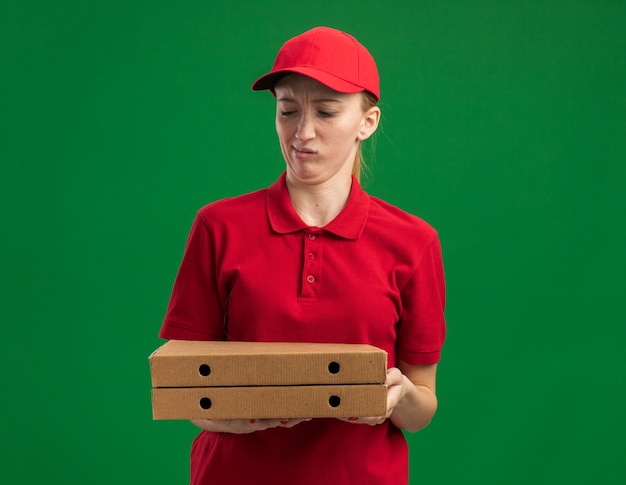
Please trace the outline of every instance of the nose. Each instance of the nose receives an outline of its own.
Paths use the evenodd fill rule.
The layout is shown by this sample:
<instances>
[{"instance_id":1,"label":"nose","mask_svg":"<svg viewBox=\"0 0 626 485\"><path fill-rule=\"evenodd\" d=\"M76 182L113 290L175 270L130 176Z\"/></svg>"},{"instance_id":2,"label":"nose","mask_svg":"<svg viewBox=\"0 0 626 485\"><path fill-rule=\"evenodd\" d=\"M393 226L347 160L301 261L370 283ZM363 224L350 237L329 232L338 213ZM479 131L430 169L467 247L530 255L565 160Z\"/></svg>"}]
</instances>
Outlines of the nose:
<instances>
[{"instance_id":1,"label":"nose","mask_svg":"<svg viewBox=\"0 0 626 485\"><path fill-rule=\"evenodd\" d=\"M301 118L300 118L295 136L298 140L303 141L313 139L315 136L315 129L313 120L311 116L307 114L302 114Z\"/></svg>"}]
</instances>

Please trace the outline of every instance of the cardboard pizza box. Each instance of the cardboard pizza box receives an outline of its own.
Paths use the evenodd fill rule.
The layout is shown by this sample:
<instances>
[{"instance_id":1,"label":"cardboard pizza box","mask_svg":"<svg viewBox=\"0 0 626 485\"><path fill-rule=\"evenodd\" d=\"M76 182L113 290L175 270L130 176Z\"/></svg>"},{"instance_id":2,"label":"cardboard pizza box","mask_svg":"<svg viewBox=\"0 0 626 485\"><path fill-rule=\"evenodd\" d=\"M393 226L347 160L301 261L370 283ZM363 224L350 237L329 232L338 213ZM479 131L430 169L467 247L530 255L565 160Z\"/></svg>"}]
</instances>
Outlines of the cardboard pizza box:
<instances>
[{"instance_id":1,"label":"cardboard pizza box","mask_svg":"<svg viewBox=\"0 0 626 485\"><path fill-rule=\"evenodd\" d=\"M192 341L172 340L159 347L149 358L152 382L152 387L199 387L296 385L323 384L381 384L385 382L387 367L387 353L383 350L366 344L246 342L218 341Z\"/></svg>"},{"instance_id":2,"label":"cardboard pizza box","mask_svg":"<svg viewBox=\"0 0 626 485\"><path fill-rule=\"evenodd\" d=\"M152 392L153 416L154 420L201 419L242 419L287 418L358 417L381 416L386 413L386 400L387 392L384 384L372 384L368 385L318 385L296 386L263 386L192 388L154 388Z\"/></svg>"}]
</instances>

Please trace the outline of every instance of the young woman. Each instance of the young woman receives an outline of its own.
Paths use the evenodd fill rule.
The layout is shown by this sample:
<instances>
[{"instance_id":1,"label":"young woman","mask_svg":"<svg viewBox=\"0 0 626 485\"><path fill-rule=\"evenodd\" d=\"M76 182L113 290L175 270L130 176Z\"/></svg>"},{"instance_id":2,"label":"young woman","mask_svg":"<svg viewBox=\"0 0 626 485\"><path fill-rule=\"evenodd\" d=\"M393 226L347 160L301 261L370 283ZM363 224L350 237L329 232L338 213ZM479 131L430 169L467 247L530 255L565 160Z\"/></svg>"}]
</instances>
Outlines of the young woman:
<instances>
[{"instance_id":1,"label":"young woman","mask_svg":"<svg viewBox=\"0 0 626 485\"><path fill-rule=\"evenodd\" d=\"M436 368L445 335L445 287L440 245L436 231L422 220L365 193L359 185L360 144L374 133L380 120L378 71L371 55L354 37L334 29L319 26L286 42L280 50L271 72L254 82L253 90L269 90L277 97L276 128L286 168L277 181L268 188L234 198L218 201L201 208L193 225L160 335L165 339L367 343L388 351L387 412L385 416L357 416L345 419L294 419L198 420L193 422L202 430L192 446L191 484L402 484L408 482L408 450L402 430L416 431L429 424L438 406L435 392Z\"/></svg>"}]
</instances>

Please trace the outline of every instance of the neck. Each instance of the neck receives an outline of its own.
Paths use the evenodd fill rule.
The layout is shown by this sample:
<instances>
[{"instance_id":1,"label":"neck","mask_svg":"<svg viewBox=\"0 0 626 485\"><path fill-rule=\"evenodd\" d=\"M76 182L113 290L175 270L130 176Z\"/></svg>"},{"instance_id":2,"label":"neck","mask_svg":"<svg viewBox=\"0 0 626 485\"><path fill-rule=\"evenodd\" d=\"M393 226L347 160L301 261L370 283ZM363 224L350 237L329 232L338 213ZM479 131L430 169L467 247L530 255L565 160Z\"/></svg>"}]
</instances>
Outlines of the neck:
<instances>
[{"instance_id":1,"label":"neck","mask_svg":"<svg viewBox=\"0 0 626 485\"><path fill-rule=\"evenodd\" d=\"M350 193L352 181L351 177L343 177L327 181L324 185L307 185L292 180L287 176L287 187L294 208L299 216L308 226L315 227L324 227L329 223L342 211L346 204Z\"/></svg>"}]
</instances>

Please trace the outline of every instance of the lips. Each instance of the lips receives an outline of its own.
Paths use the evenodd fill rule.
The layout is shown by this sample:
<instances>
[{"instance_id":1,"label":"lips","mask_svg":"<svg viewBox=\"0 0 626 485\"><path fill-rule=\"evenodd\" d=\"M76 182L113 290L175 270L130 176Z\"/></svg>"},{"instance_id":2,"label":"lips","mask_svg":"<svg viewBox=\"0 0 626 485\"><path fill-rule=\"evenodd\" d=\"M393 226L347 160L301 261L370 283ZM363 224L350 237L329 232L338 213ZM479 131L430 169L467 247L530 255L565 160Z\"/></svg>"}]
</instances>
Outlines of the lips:
<instances>
[{"instance_id":1,"label":"lips","mask_svg":"<svg viewBox=\"0 0 626 485\"><path fill-rule=\"evenodd\" d=\"M304 147L300 147L292 146L292 151L295 157L299 159L306 159L310 158L316 154L316 151L312 149Z\"/></svg>"}]
</instances>

